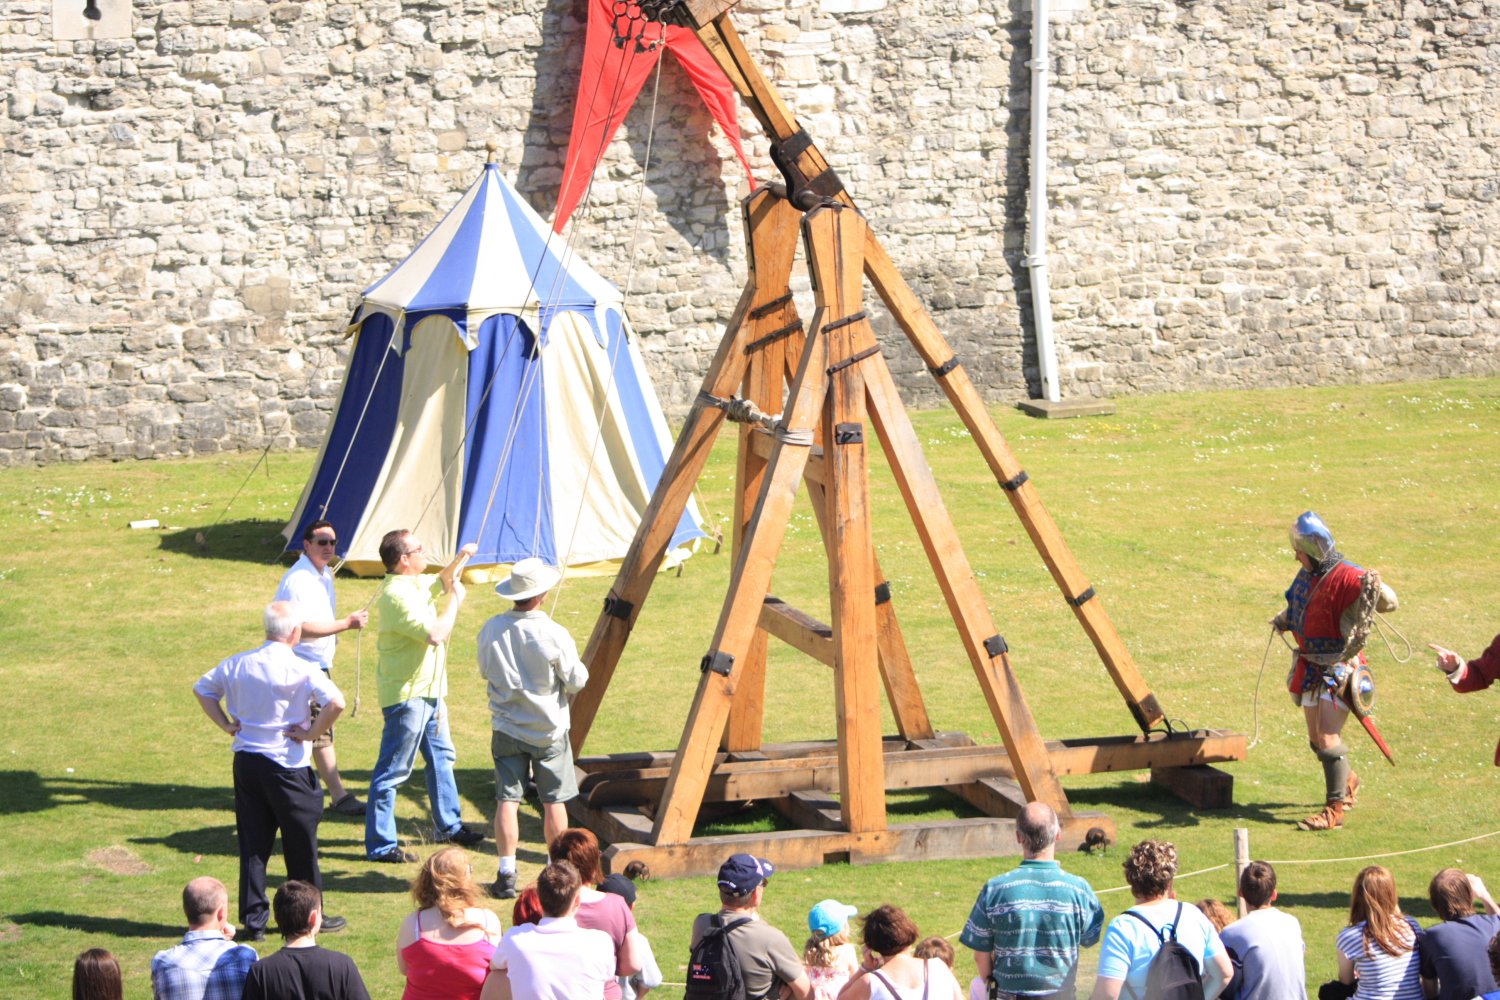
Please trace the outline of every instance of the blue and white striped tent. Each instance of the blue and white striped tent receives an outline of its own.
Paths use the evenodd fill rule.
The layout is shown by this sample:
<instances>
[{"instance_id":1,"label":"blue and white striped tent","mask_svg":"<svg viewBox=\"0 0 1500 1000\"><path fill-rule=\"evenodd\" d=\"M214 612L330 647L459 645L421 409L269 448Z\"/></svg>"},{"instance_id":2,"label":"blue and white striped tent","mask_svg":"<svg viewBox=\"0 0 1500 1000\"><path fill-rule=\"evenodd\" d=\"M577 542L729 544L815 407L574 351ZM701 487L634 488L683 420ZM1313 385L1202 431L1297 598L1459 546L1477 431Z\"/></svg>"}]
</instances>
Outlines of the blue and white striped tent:
<instances>
[{"instance_id":1,"label":"blue and white striped tent","mask_svg":"<svg viewBox=\"0 0 1500 1000\"><path fill-rule=\"evenodd\" d=\"M345 565L364 576L383 573L377 550L382 535L395 528L413 529L435 563L446 562L464 543L478 542L469 577L483 579L523 557L539 556L572 572L605 571L625 554L673 446L663 414L622 311L622 294L569 250L491 164L431 234L395 269L365 292L351 328L354 339L343 386L317 461L285 533L288 551L300 549L304 525L322 516L335 524ZM689 505L672 539L673 559L684 558L688 544L706 536L696 505Z\"/></svg>"}]
</instances>

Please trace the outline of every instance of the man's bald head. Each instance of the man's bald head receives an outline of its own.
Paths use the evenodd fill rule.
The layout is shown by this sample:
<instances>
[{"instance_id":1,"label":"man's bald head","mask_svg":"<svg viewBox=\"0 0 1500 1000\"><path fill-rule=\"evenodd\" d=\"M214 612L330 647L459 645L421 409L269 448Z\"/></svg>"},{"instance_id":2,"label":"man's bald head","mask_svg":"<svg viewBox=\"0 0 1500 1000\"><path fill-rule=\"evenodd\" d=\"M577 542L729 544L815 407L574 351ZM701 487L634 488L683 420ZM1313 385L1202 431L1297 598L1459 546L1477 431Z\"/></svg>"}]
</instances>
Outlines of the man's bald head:
<instances>
[{"instance_id":1,"label":"man's bald head","mask_svg":"<svg viewBox=\"0 0 1500 1000\"><path fill-rule=\"evenodd\" d=\"M266 638L273 641L288 642L292 640L300 626L301 620L293 603L289 601L278 601L267 605L264 614L264 626Z\"/></svg>"},{"instance_id":2,"label":"man's bald head","mask_svg":"<svg viewBox=\"0 0 1500 1000\"><path fill-rule=\"evenodd\" d=\"M205 876L197 878L189 882L183 891L183 908L190 928L197 928L212 924L221 909L227 907L228 898L225 886L217 879Z\"/></svg>"},{"instance_id":3,"label":"man's bald head","mask_svg":"<svg viewBox=\"0 0 1500 1000\"><path fill-rule=\"evenodd\" d=\"M1051 850L1057 841L1060 830L1060 823L1054 810L1044 802L1035 801L1027 804L1016 819L1017 835L1025 857L1032 858Z\"/></svg>"}]
</instances>

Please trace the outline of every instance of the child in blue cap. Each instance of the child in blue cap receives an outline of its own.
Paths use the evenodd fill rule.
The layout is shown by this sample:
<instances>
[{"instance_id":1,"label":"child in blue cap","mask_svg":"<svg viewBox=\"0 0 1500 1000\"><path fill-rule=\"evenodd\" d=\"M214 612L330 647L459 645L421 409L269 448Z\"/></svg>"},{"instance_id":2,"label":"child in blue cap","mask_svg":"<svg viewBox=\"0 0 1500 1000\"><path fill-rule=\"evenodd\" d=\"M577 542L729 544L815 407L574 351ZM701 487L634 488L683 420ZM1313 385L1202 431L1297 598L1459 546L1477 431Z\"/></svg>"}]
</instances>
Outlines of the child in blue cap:
<instances>
[{"instance_id":1,"label":"child in blue cap","mask_svg":"<svg viewBox=\"0 0 1500 1000\"><path fill-rule=\"evenodd\" d=\"M818 903L809 911L808 922L812 935L807 941L803 955L803 961L812 991L812 1000L834 1000L859 967L858 956L849 936L848 919L858 913L857 908L829 899Z\"/></svg>"}]
</instances>

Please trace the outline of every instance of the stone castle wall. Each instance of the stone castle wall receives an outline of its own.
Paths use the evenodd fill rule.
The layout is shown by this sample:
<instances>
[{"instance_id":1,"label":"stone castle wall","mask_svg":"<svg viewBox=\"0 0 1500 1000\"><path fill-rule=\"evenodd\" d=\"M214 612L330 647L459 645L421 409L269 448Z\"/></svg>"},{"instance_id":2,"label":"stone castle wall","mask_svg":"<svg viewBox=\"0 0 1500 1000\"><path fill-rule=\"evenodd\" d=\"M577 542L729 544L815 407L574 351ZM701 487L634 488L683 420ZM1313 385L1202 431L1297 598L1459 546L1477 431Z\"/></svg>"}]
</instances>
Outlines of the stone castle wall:
<instances>
[{"instance_id":1,"label":"stone castle wall","mask_svg":"<svg viewBox=\"0 0 1500 1000\"><path fill-rule=\"evenodd\" d=\"M402 258L478 174L488 139L501 142L503 170L545 215L556 197L581 58L585 0L375 0L365 3L134 0L125 37L69 41L83 0L0 0L0 81L9 97L0 132L0 465L102 456L143 457L318 441L342 378L342 329L358 293ZM1065 392L1095 394L1416 378L1500 371L1500 287L1494 241L1500 234L1500 2L1066 0L1053 25L1050 238L1053 304ZM1030 16L1023 0L742 0L734 16L744 36L824 149L983 390L993 399L1019 398L1038 387L1024 267ZM665 404L686 406L745 277L737 203L748 183L688 81L668 55L654 106L649 82L608 154L576 225L576 247L605 275L630 289L630 309ZM918 405L940 398L893 323L875 312L902 389ZM741 120L758 177L773 179L765 141L748 113ZM128 0L98 0L115 24ZM642 178L651 121L656 121L650 171Z\"/></svg>"}]
</instances>

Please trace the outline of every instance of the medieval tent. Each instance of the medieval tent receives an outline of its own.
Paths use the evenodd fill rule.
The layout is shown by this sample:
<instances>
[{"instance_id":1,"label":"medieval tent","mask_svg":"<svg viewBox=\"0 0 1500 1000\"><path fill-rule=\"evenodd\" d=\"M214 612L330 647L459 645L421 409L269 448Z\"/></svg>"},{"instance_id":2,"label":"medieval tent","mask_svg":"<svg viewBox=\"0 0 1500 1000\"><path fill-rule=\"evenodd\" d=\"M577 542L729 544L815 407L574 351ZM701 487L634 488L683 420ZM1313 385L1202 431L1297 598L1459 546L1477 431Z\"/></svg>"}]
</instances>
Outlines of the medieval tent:
<instances>
[{"instance_id":1,"label":"medieval tent","mask_svg":"<svg viewBox=\"0 0 1500 1000\"><path fill-rule=\"evenodd\" d=\"M673 443L625 315L621 292L578 258L491 164L443 220L399 266L364 292L351 326L353 342L342 388L316 463L284 533L288 551L299 550L305 524L322 517L335 524L344 565L361 575L381 575L380 538L394 527L414 530L434 564L448 561L463 544L478 542L466 576L481 580L523 557L538 556L576 572L615 571L607 563L624 557ZM689 505L672 539L673 561L686 557L685 545L707 536L695 505Z\"/></svg>"}]
</instances>

